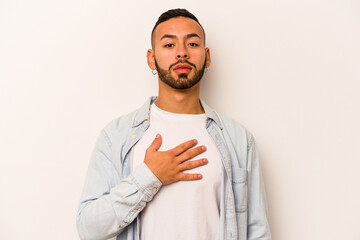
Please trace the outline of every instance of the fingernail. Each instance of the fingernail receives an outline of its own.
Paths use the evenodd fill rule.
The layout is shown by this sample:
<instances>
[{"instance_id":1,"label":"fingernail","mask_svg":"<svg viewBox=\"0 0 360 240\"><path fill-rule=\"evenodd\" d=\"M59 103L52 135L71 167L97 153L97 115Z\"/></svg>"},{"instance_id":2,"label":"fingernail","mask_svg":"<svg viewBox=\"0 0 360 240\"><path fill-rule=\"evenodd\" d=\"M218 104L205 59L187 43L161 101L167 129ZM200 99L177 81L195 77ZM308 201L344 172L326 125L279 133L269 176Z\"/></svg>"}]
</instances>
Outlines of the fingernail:
<instances>
[{"instance_id":1,"label":"fingernail","mask_svg":"<svg viewBox=\"0 0 360 240\"><path fill-rule=\"evenodd\" d=\"M156 134L156 138L159 138L161 136L158 134Z\"/></svg>"},{"instance_id":2,"label":"fingernail","mask_svg":"<svg viewBox=\"0 0 360 240\"><path fill-rule=\"evenodd\" d=\"M204 160L203 158L203 162L206 163L209 161L205 158Z\"/></svg>"},{"instance_id":3,"label":"fingernail","mask_svg":"<svg viewBox=\"0 0 360 240\"><path fill-rule=\"evenodd\" d=\"M197 144L197 140L195 139L193 140L194 144Z\"/></svg>"},{"instance_id":4,"label":"fingernail","mask_svg":"<svg viewBox=\"0 0 360 240\"><path fill-rule=\"evenodd\" d=\"M202 150L205 151L206 149L206 147L204 146L202 146Z\"/></svg>"},{"instance_id":5,"label":"fingernail","mask_svg":"<svg viewBox=\"0 0 360 240\"><path fill-rule=\"evenodd\" d=\"M201 176L203 175L199 174L197 175L198 179L201 179L203 177Z\"/></svg>"}]
</instances>

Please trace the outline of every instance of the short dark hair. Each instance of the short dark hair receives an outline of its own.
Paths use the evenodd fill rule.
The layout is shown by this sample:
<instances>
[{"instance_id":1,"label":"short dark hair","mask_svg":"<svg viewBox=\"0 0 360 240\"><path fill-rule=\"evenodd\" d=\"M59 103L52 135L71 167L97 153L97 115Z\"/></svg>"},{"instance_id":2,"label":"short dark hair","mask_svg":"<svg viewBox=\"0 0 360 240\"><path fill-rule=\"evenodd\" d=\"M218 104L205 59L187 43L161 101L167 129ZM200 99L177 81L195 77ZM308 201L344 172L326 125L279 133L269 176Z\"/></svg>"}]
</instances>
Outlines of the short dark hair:
<instances>
[{"instance_id":1,"label":"short dark hair","mask_svg":"<svg viewBox=\"0 0 360 240\"><path fill-rule=\"evenodd\" d=\"M192 19L198 23L203 31L204 35L204 44L205 42L205 32L202 26L196 17L191 13L188 10L184 9L176 8L178 9L171 9L165 12L160 15L152 30L151 35L151 44L154 49L153 40L153 34L156 28L159 24L168 20L172 18L180 17L184 17Z\"/></svg>"}]
</instances>

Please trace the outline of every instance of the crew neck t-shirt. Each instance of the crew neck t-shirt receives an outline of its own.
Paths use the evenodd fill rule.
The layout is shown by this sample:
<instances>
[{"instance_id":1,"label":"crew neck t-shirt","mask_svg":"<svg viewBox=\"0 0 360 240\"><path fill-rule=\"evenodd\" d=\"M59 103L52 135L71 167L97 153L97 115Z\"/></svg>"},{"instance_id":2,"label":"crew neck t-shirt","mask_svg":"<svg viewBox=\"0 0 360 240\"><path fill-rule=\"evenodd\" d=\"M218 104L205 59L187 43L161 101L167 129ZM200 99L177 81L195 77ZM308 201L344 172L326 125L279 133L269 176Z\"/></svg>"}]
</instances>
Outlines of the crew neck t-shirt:
<instances>
[{"instance_id":1,"label":"crew neck t-shirt","mask_svg":"<svg viewBox=\"0 0 360 240\"><path fill-rule=\"evenodd\" d=\"M145 151L151 144L155 138L157 133L161 134L162 138L162 144L159 151L166 151L171 149L186 141L193 139L197 139L198 143L195 147L202 145L206 146L208 150L187 161L197 160L203 158L208 158L208 164L194 169L184 171L184 173L201 173L203 177L201 180L189 181L180 181L162 187L159 191L140 213L140 240L220 240L220 206L222 165L220 156L215 144L206 129L206 114L180 114L168 112L161 109L153 103L150 110L150 126L145 132L143 137L135 144L132 166L133 169L144 161Z\"/></svg>"}]
</instances>

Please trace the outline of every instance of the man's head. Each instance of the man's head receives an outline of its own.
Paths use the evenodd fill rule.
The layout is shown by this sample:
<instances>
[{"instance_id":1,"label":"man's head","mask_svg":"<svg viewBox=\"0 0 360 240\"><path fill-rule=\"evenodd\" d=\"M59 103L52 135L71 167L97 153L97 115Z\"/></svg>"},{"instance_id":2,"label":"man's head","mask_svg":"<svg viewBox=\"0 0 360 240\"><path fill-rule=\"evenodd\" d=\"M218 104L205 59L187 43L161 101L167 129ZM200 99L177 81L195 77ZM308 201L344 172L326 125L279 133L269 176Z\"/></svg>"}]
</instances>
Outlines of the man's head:
<instances>
[{"instance_id":1,"label":"man's head","mask_svg":"<svg viewBox=\"0 0 360 240\"><path fill-rule=\"evenodd\" d=\"M155 29L156 29L159 24L168 20L172 18L181 17L183 17L191 19L198 23L202 30L204 35L204 46L205 44L205 32L202 26L196 17L191 13L185 9L181 9L180 8L176 9L172 9L165 12L161 14L154 26L151 33L151 43L153 50L154 48L154 40L153 38Z\"/></svg>"},{"instance_id":2,"label":"man's head","mask_svg":"<svg viewBox=\"0 0 360 240\"><path fill-rule=\"evenodd\" d=\"M177 89L187 89L192 87L199 82L203 75L204 69L210 65L210 53L208 48L205 48L205 32L195 16L184 9L174 9L166 12L161 15L155 25L152 32L152 49L148 49L147 58L149 67L154 70L157 70L161 81L171 87Z\"/></svg>"}]
</instances>

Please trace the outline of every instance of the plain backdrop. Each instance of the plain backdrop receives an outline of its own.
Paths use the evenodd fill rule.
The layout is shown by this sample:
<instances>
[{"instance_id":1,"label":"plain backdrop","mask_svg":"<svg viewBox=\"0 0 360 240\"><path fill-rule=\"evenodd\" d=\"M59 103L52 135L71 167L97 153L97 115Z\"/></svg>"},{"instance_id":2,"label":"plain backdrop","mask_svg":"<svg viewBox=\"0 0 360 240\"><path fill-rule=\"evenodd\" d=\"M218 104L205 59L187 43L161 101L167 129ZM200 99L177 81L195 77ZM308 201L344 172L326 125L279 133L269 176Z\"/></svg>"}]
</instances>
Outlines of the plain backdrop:
<instances>
[{"instance_id":1,"label":"plain backdrop","mask_svg":"<svg viewBox=\"0 0 360 240\"><path fill-rule=\"evenodd\" d=\"M201 96L211 107L241 123L254 135L258 145L268 202L270 226L274 240L359 240L360 184L360 106L360 2L356 0L301 0L294 1L274 0L236 1L127 1L119 0L97 1L63 0L49 1L1 0L0 5L0 157L0 239L14 240L23 239L78 239L76 224L77 209L91 152L100 131L108 122L141 106L150 95L157 95L157 76L153 76L146 62L146 52L150 45L150 33L159 15L168 9L180 7L186 8L198 17L206 31L207 45L211 50L212 63L201 84Z\"/></svg>"}]
</instances>

